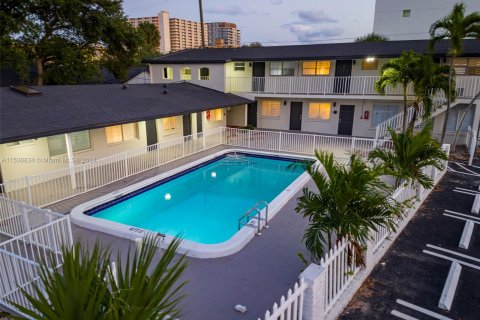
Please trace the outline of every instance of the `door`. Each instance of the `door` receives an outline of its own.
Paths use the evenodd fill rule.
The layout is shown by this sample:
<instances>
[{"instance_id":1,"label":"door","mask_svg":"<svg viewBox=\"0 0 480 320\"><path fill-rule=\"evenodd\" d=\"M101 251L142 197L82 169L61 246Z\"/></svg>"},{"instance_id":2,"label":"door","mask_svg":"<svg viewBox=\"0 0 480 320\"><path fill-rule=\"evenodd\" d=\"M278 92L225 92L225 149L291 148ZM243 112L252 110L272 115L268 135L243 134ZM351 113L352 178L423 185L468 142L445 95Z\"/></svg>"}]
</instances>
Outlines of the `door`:
<instances>
[{"instance_id":1,"label":"door","mask_svg":"<svg viewBox=\"0 0 480 320\"><path fill-rule=\"evenodd\" d=\"M291 102L290 115L290 125L289 129L292 130L301 130L303 103L301 102Z\"/></svg>"},{"instance_id":2,"label":"door","mask_svg":"<svg viewBox=\"0 0 480 320\"><path fill-rule=\"evenodd\" d=\"M263 92L265 87L265 62L255 62L253 63L252 72L253 77L252 82L252 90L255 92Z\"/></svg>"},{"instance_id":3,"label":"door","mask_svg":"<svg viewBox=\"0 0 480 320\"><path fill-rule=\"evenodd\" d=\"M255 103L248 104L247 117L247 125L251 125L256 128L257 126L257 101L253 102Z\"/></svg>"},{"instance_id":4,"label":"door","mask_svg":"<svg viewBox=\"0 0 480 320\"><path fill-rule=\"evenodd\" d=\"M353 105L341 105L340 107L340 111L338 129L338 134L341 135L352 135L353 122L354 118L354 114L355 106Z\"/></svg>"},{"instance_id":5,"label":"door","mask_svg":"<svg viewBox=\"0 0 480 320\"><path fill-rule=\"evenodd\" d=\"M202 126L203 122L202 124L202 116L203 112L198 112L196 113L197 117L197 133L201 133L203 129Z\"/></svg>"},{"instance_id":6,"label":"door","mask_svg":"<svg viewBox=\"0 0 480 320\"><path fill-rule=\"evenodd\" d=\"M183 134L184 136L188 136L191 135L192 131L191 124L191 114L185 114L187 115L183 115Z\"/></svg>"},{"instance_id":7,"label":"door","mask_svg":"<svg viewBox=\"0 0 480 320\"><path fill-rule=\"evenodd\" d=\"M156 125L156 121L154 120L147 120L146 123L146 128L147 144L148 146L156 144L158 141L157 130Z\"/></svg>"},{"instance_id":8,"label":"door","mask_svg":"<svg viewBox=\"0 0 480 320\"><path fill-rule=\"evenodd\" d=\"M335 75L334 86L334 93L343 93L341 94L349 93L350 89L350 84L352 69L352 60L337 60L336 63Z\"/></svg>"}]
</instances>

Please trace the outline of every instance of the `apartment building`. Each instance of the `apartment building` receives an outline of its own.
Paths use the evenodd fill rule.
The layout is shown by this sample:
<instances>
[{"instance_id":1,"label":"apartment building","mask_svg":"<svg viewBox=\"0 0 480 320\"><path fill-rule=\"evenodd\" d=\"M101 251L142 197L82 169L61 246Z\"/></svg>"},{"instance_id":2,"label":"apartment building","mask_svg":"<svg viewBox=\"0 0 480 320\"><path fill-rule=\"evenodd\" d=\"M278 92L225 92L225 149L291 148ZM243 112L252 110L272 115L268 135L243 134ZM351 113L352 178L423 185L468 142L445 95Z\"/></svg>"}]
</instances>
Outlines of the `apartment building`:
<instances>
[{"instance_id":1,"label":"apartment building","mask_svg":"<svg viewBox=\"0 0 480 320\"><path fill-rule=\"evenodd\" d=\"M241 34L240 30L238 30L236 24L227 22L214 22L212 23L207 23L208 29L208 38L209 40L208 45L212 47L217 46L220 39L223 40L223 47L239 47L241 42L240 40Z\"/></svg>"},{"instance_id":2,"label":"apartment building","mask_svg":"<svg viewBox=\"0 0 480 320\"><path fill-rule=\"evenodd\" d=\"M163 83L185 81L224 92L237 94L255 101L251 105L227 109L227 124L234 126L252 125L258 128L280 130L293 130L325 134L384 138L387 133L386 128L394 124L391 119L400 116L403 111L402 87L388 88L384 96L376 92L374 85L379 76L380 67L390 59L399 56L405 50L410 49L420 53L429 53L428 40L406 40L369 43L344 43L250 48L191 50L149 60L152 83ZM447 143L451 141L465 107L480 89L480 42L476 40L464 40L464 55L453 62L457 70L457 98L450 113L447 131ZM465 139L469 125L476 129L480 120L479 101L476 100L476 108L469 108L461 129L461 139ZM440 135L445 111L444 100L440 99L440 103L434 111L434 134ZM449 46L448 41L442 41L437 45L433 57L438 61L445 61ZM409 88L409 100L413 99L413 91Z\"/></svg>"},{"instance_id":3,"label":"apartment building","mask_svg":"<svg viewBox=\"0 0 480 320\"><path fill-rule=\"evenodd\" d=\"M430 39L428 31L433 22L447 15L452 9L455 4L461 1L455 0L404 0L400 1L396 0L377 0L375 6L373 33L385 35L390 39L395 40L424 39ZM480 2L477 0L462 0L466 7L466 13L468 14L474 11L480 11Z\"/></svg>"}]
</instances>

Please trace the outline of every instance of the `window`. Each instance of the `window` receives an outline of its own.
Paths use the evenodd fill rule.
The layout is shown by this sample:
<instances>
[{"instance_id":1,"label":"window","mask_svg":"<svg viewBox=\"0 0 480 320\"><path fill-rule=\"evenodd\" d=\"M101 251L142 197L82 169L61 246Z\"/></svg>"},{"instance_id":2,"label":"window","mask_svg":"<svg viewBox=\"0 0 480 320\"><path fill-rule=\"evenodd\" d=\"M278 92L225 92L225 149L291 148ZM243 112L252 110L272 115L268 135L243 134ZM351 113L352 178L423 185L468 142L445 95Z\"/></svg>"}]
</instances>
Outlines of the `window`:
<instances>
[{"instance_id":1,"label":"window","mask_svg":"<svg viewBox=\"0 0 480 320\"><path fill-rule=\"evenodd\" d=\"M264 100L262 103L261 117L265 117L276 118L280 118L281 106L281 101L268 100Z\"/></svg>"},{"instance_id":2,"label":"window","mask_svg":"<svg viewBox=\"0 0 480 320\"><path fill-rule=\"evenodd\" d=\"M234 65L234 71L245 71L245 63L243 62L235 62Z\"/></svg>"},{"instance_id":3,"label":"window","mask_svg":"<svg viewBox=\"0 0 480 320\"><path fill-rule=\"evenodd\" d=\"M164 67L163 70L163 79L169 79L169 80L173 79L173 69L170 67Z\"/></svg>"},{"instance_id":4,"label":"window","mask_svg":"<svg viewBox=\"0 0 480 320\"><path fill-rule=\"evenodd\" d=\"M313 103L309 103L308 115L308 119L311 120L330 120L331 108L331 103L327 102L311 102Z\"/></svg>"},{"instance_id":5,"label":"window","mask_svg":"<svg viewBox=\"0 0 480 320\"><path fill-rule=\"evenodd\" d=\"M302 74L305 75L309 76L320 75L329 75L330 73L330 61L326 60L324 61L304 61L302 64Z\"/></svg>"},{"instance_id":6,"label":"window","mask_svg":"<svg viewBox=\"0 0 480 320\"><path fill-rule=\"evenodd\" d=\"M452 64L453 69L454 68L456 76L457 75L480 75L480 58L454 58Z\"/></svg>"},{"instance_id":7,"label":"window","mask_svg":"<svg viewBox=\"0 0 480 320\"><path fill-rule=\"evenodd\" d=\"M183 80L191 80L191 68L187 67L183 67L185 68L181 68L180 73L180 79Z\"/></svg>"},{"instance_id":8,"label":"window","mask_svg":"<svg viewBox=\"0 0 480 320\"><path fill-rule=\"evenodd\" d=\"M17 141L9 143L7 143L7 147L25 146L28 145L34 144L34 139L28 139L30 140L25 140Z\"/></svg>"},{"instance_id":9,"label":"window","mask_svg":"<svg viewBox=\"0 0 480 320\"><path fill-rule=\"evenodd\" d=\"M106 137L108 145L109 144L136 139L138 139L138 123L130 123L128 124L119 125L107 127L105 128L106 132Z\"/></svg>"},{"instance_id":10,"label":"window","mask_svg":"<svg viewBox=\"0 0 480 320\"><path fill-rule=\"evenodd\" d=\"M162 119L163 130L165 131L169 131L177 129L176 128L176 117L168 117Z\"/></svg>"},{"instance_id":11,"label":"window","mask_svg":"<svg viewBox=\"0 0 480 320\"><path fill-rule=\"evenodd\" d=\"M201 67L199 71L199 80L210 80L210 77L209 68L205 67Z\"/></svg>"},{"instance_id":12,"label":"window","mask_svg":"<svg viewBox=\"0 0 480 320\"><path fill-rule=\"evenodd\" d=\"M466 105L461 106L456 106L450 109L450 111L447 126L447 131L452 132L456 131L458 129L461 118L466 109ZM460 132L467 132L469 126L472 126L473 122L474 108L469 108L465 116Z\"/></svg>"},{"instance_id":13,"label":"window","mask_svg":"<svg viewBox=\"0 0 480 320\"><path fill-rule=\"evenodd\" d=\"M410 17L411 11L410 9L405 9L407 10L403 10L402 15L402 17Z\"/></svg>"},{"instance_id":14,"label":"window","mask_svg":"<svg viewBox=\"0 0 480 320\"><path fill-rule=\"evenodd\" d=\"M372 127L375 127L382 122L392 117L398 113L399 106L395 105L373 105Z\"/></svg>"},{"instance_id":15,"label":"window","mask_svg":"<svg viewBox=\"0 0 480 320\"><path fill-rule=\"evenodd\" d=\"M374 58L367 58L362 60L362 70L377 70L378 66L378 59Z\"/></svg>"},{"instance_id":16,"label":"window","mask_svg":"<svg viewBox=\"0 0 480 320\"><path fill-rule=\"evenodd\" d=\"M216 109L208 111L207 112L207 120L212 121L221 121L223 118L223 109L219 108L220 109Z\"/></svg>"},{"instance_id":17,"label":"window","mask_svg":"<svg viewBox=\"0 0 480 320\"><path fill-rule=\"evenodd\" d=\"M296 63L294 62L271 62L270 65L270 75L273 76L294 76L295 67Z\"/></svg>"},{"instance_id":18,"label":"window","mask_svg":"<svg viewBox=\"0 0 480 320\"><path fill-rule=\"evenodd\" d=\"M91 147L90 135L88 130L82 131L71 133L70 134L72 144L72 148L73 152L76 152L84 150L90 149ZM50 157L66 154L67 152L67 148L64 134L47 137L49 152Z\"/></svg>"}]
</instances>

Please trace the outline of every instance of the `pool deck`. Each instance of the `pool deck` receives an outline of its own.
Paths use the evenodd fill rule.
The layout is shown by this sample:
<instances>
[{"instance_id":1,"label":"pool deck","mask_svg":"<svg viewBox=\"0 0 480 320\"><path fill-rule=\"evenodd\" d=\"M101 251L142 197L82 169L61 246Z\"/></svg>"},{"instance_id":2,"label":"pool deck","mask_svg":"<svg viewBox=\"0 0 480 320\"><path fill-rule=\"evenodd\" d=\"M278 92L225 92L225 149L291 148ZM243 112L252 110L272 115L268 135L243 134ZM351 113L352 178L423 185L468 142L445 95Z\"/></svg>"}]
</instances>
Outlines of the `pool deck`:
<instances>
[{"instance_id":1,"label":"pool deck","mask_svg":"<svg viewBox=\"0 0 480 320\"><path fill-rule=\"evenodd\" d=\"M274 302L278 302L281 296L286 294L289 288L292 288L304 266L296 253L300 252L307 254L301 240L308 222L295 212L296 199L300 193L284 206L270 223L271 227L263 230L262 235L254 238L241 250L236 254L221 258L205 259L187 258L188 266L183 277L188 282L182 291L187 295L183 302L181 320L214 320L257 319L264 314L267 309L271 309ZM154 176L224 149L226 147L216 147L143 173L53 205L49 206L53 211L67 213L74 207L79 204L135 183L146 178ZM108 246L115 252L119 249L124 256L133 243L131 241L106 234L82 228L72 225L74 237L84 243L92 244L97 240ZM240 314L232 308L237 304L247 305L248 311L244 314Z\"/></svg>"}]
</instances>

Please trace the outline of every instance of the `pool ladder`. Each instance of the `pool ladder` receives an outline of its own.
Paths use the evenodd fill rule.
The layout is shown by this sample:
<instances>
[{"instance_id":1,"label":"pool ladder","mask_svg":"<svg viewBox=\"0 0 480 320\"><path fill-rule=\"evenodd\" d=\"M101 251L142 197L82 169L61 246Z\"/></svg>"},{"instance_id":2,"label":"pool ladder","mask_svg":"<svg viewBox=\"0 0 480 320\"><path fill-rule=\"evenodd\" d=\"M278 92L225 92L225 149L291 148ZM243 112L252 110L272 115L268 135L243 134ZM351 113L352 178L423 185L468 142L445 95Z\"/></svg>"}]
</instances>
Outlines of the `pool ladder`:
<instances>
[{"instance_id":1,"label":"pool ladder","mask_svg":"<svg viewBox=\"0 0 480 320\"><path fill-rule=\"evenodd\" d=\"M256 235L261 235L262 221L265 221L264 228L268 228L268 216L269 204L265 201L259 201L243 215L239 218L238 223L238 231L244 226L246 226L257 229ZM265 209L265 216L263 219L261 216L261 206L263 205ZM258 223L255 225L254 220Z\"/></svg>"}]
</instances>

